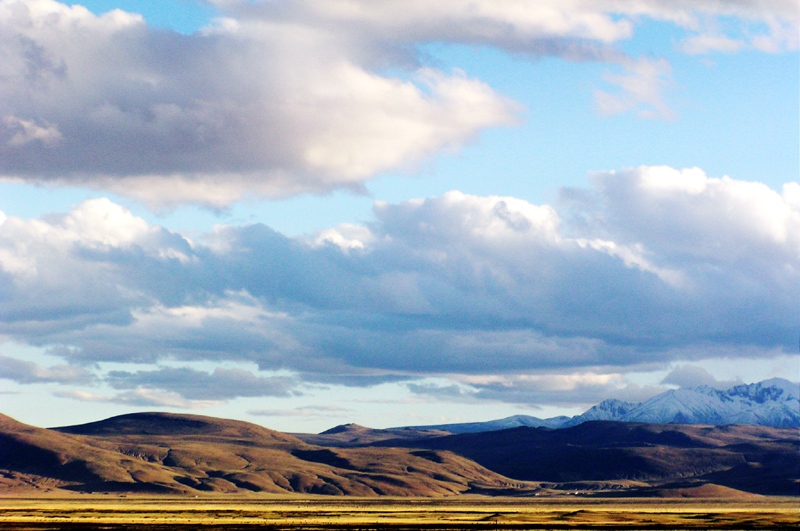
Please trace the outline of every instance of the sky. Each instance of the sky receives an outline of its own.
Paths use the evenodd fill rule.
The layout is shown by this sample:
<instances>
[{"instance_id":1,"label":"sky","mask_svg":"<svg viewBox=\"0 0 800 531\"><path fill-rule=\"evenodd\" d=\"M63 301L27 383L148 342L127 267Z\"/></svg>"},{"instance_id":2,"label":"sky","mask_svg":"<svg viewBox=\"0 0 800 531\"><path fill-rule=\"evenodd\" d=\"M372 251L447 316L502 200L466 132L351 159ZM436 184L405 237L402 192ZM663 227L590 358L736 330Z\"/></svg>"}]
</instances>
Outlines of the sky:
<instances>
[{"instance_id":1,"label":"sky","mask_svg":"<svg viewBox=\"0 0 800 531\"><path fill-rule=\"evenodd\" d=\"M607 397L639 402L669 389L707 385L721 389L774 377L800 381L800 80L800 6L786 0L447 0L443 1L105 0L0 0L0 412L40 427L75 424L138 411L170 411L242 419L286 432L318 432L349 421L376 428L488 420L519 414L543 417L579 414Z\"/></svg>"}]
</instances>

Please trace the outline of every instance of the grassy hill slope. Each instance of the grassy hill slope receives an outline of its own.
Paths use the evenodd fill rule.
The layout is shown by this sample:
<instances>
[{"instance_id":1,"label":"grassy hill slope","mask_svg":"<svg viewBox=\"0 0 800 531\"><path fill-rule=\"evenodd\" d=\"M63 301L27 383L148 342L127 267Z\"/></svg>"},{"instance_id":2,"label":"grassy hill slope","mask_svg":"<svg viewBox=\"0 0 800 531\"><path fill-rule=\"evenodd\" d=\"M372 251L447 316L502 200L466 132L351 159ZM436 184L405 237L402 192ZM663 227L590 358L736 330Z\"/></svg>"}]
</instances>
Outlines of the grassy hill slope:
<instances>
[{"instance_id":1,"label":"grassy hill slope","mask_svg":"<svg viewBox=\"0 0 800 531\"><path fill-rule=\"evenodd\" d=\"M22 487L87 491L152 492L228 492L305 493L343 495L443 496L472 491L513 488L526 489L524 482L509 480L469 460L446 451L422 452L401 448L373 448L331 449L310 445L292 436L244 422L189 415L145 413L123 416L84 425L52 429L34 428L5 417L0 418L0 486L10 489Z\"/></svg>"}]
</instances>

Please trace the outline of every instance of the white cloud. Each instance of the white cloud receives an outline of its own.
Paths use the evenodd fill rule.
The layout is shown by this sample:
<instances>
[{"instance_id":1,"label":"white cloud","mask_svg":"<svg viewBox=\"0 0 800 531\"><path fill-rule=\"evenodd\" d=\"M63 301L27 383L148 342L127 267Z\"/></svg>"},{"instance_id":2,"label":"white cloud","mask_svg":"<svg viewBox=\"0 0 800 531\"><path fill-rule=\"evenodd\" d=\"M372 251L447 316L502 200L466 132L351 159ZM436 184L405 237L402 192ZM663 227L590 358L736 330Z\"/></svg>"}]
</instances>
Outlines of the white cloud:
<instances>
[{"instance_id":1,"label":"white cloud","mask_svg":"<svg viewBox=\"0 0 800 531\"><path fill-rule=\"evenodd\" d=\"M343 65L335 69L329 69L313 87L317 91L291 103L301 108L305 119L310 120L302 155L304 164L310 171L339 175L356 183L377 172L405 165L435 151L457 148L468 140L472 133L488 126L514 123L515 104L496 96L488 85L466 78L460 71L449 75L425 67L416 72L417 85L371 74L353 65Z\"/></svg>"},{"instance_id":2,"label":"white cloud","mask_svg":"<svg viewBox=\"0 0 800 531\"><path fill-rule=\"evenodd\" d=\"M146 407L168 407L184 409L202 409L218 405L221 401L203 400L189 400L175 392L164 392L147 389L137 389L110 396L76 390L57 391L53 393L54 396L87 402L111 403L131 406Z\"/></svg>"},{"instance_id":3,"label":"white cloud","mask_svg":"<svg viewBox=\"0 0 800 531\"><path fill-rule=\"evenodd\" d=\"M37 141L46 146L51 146L56 144L62 139L62 135L55 126L49 124L39 125L33 121L21 119L15 116L5 116L2 121L3 128L0 132L0 136L5 136L12 135L6 140L6 144L11 147L19 147L31 142Z\"/></svg>"},{"instance_id":4,"label":"white cloud","mask_svg":"<svg viewBox=\"0 0 800 531\"><path fill-rule=\"evenodd\" d=\"M604 81L617 88L616 92L609 92L601 90L596 90L594 96L598 111L604 115L614 115L635 110L638 116L643 118L666 119L671 119L675 117L675 113L666 101L664 91L672 84L671 71L671 66L666 59L658 59L640 58L636 60L621 61L621 65L625 70L623 74L613 73L607 73L603 75Z\"/></svg>"},{"instance_id":5,"label":"white cloud","mask_svg":"<svg viewBox=\"0 0 800 531\"><path fill-rule=\"evenodd\" d=\"M788 207L794 211L800 210L800 182L785 183L782 189L782 197Z\"/></svg>"},{"instance_id":6,"label":"white cloud","mask_svg":"<svg viewBox=\"0 0 800 531\"><path fill-rule=\"evenodd\" d=\"M75 364L122 361L142 364L142 369L115 376L126 392L177 392L186 399L215 400L259 392L292 392L294 381L366 386L433 375L505 376L512 387L489 381L477 397L500 396L501 389L519 390L502 396L532 397L549 391L540 374L615 375L625 370L721 357L773 358L796 351L797 331L793 326L800 289L800 183L787 183L779 193L759 183L710 176L695 168L642 167L594 174L591 190L565 191L557 205L534 205L514 197L480 197L457 192L394 204L376 203L374 220L366 227L346 226L321 233L317 239L288 238L261 225L222 227L190 244L183 236L151 225L106 200L91 200L66 213L32 221L10 217L0 227L0 333L16 341L41 346ZM166 360L188 364L196 361L256 364L261 371L289 371L291 383L256 374L196 373L172 382L158 365ZM191 380L207 383L207 394L186 384Z\"/></svg>"},{"instance_id":7,"label":"white cloud","mask_svg":"<svg viewBox=\"0 0 800 531\"><path fill-rule=\"evenodd\" d=\"M32 362L5 356L0 356L0 378L14 381L22 384L49 383L71 384L92 383L96 379L93 373L83 368L66 365L59 365L48 367Z\"/></svg>"},{"instance_id":8,"label":"white cloud","mask_svg":"<svg viewBox=\"0 0 800 531\"><path fill-rule=\"evenodd\" d=\"M520 51L527 49L531 53L552 53L552 39L568 38L607 43L630 37L632 30L632 21L611 16L615 9L607 10L588 2L555 0L521 2L514 0L451 0L433 3L422 0L413 0L402 2L371 2L367 0L335 0L322 3L305 0L294 2L288 6L276 6L267 2L250 2L237 0L216 3L239 19L260 18L269 20L277 15L297 21L337 28L373 28L384 33L389 39L410 42L450 41L479 44L490 44Z\"/></svg>"},{"instance_id":9,"label":"white cloud","mask_svg":"<svg viewBox=\"0 0 800 531\"><path fill-rule=\"evenodd\" d=\"M363 249L372 242L374 237L370 230L366 227L358 225L345 223L333 228L324 230L319 232L314 240L314 246L320 246L330 244L334 245L345 251L356 249Z\"/></svg>"},{"instance_id":10,"label":"white cloud","mask_svg":"<svg viewBox=\"0 0 800 531\"><path fill-rule=\"evenodd\" d=\"M336 406L305 406L291 409L257 409L247 411L248 415L270 417L302 417L326 419L335 418L345 418L347 413L353 412L353 410Z\"/></svg>"},{"instance_id":11,"label":"white cloud","mask_svg":"<svg viewBox=\"0 0 800 531\"><path fill-rule=\"evenodd\" d=\"M647 167L595 174L593 180L606 202L608 230L614 231L623 242L649 240L647 247L653 252L671 254L678 251L704 260L730 263L739 259L757 262L767 259L777 265L789 263L796 257L794 251L800 243L800 219L797 206L793 199L797 183L787 183L782 194L761 183L740 181L724 176L719 178L709 177L699 168L678 169L663 167Z\"/></svg>"},{"instance_id":12,"label":"white cloud","mask_svg":"<svg viewBox=\"0 0 800 531\"><path fill-rule=\"evenodd\" d=\"M185 398L179 393L168 391L161 391L150 389L135 389L132 391L128 391L121 393L109 398L108 402L127 405L145 407L175 407L185 409L202 409L218 405L222 402L218 400L189 400Z\"/></svg>"},{"instance_id":13,"label":"white cloud","mask_svg":"<svg viewBox=\"0 0 800 531\"><path fill-rule=\"evenodd\" d=\"M714 376L705 369L699 366L686 364L676 366L662 379L661 383L666 384L675 385L682 388L694 388L704 386L725 390L737 385L745 383L741 380L718 381Z\"/></svg>"},{"instance_id":14,"label":"white cloud","mask_svg":"<svg viewBox=\"0 0 800 531\"><path fill-rule=\"evenodd\" d=\"M157 228L151 227L142 219L134 216L128 211L105 198L86 200L61 220L58 237L65 241L77 241L84 245L121 247L132 244L158 232Z\"/></svg>"},{"instance_id":15,"label":"white cloud","mask_svg":"<svg viewBox=\"0 0 800 531\"><path fill-rule=\"evenodd\" d=\"M471 402L486 401L509 403L538 407L544 404L586 408L611 397L636 402L640 402L666 390L664 387L647 386L642 388L628 380L624 375L617 373L587 372L578 371L571 373L516 374L448 375L448 380L457 384L446 385L409 383L407 387L416 395L453 401Z\"/></svg>"},{"instance_id":16,"label":"white cloud","mask_svg":"<svg viewBox=\"0 0 800 531\"><path fill-rule=\"evenodd\" d=\"M295 22L241 18L235 26L222 24L204 33L187 36L148 29L139 18L116 11L98 18L82 8L70 8L51 0L2 0L0 10L0 53L10 58L0 66L0 73L6 81L0 88L0 98L14 114L4 118L6 142L1 148L0 176L42 183L76 184L110 189L159 207L194 201L220 208L244 196L283 197L309 192L324 193L336 188L360 189L376 172L405 167L442 150L456 150L485 127L514 124L518 107L483 83L459 73L405 65L406 80L375 73L372 63L383 63L381 38L363 28L351 34L336 34L302 20ZM38 124L24 116L42 116Z\"/></svg>"},{"instance_id":17,"label":"white cloud","mask_svg":"<svg viewBox=\"0 0 800 531\"><path fill-rule=\"evenodd\" d=\"M744 47L744 43L738 40L722 35L711 35L706 34L690 37L684 42L682 47L685 52L691 54L702 54L713 51L730 52L738 51Z\"/></svg>"},{"instance_id":18,"label":"white cloud","mask_svg":"<svg viewBox=\"0 0 800 531\"><path fill-rule=\"evenodd\" d=\"M459 382L475 385L481 385L496 384L507 387L511 387L518 384L525 384L533 386L542 391L573 391L582 386L603 386L619 384L625 379L619 374L572 373L566 374L515 375L468 375L455 377Z\"/></svg>"},{"instance_id":19,"label":"white cloud","mask_svg":"<svg viewBox=\"0 0 800 531\"><path fill-rule=\"evenodd\" d=\"M643 16L671 22L692 32L678 47L689 53L731 52L746 48L772 53L777 53L797 49L800 38L800 9L796 2L781 0L675 0L668 2L657 0L640 0L633 2L622 0L604 1L602 9L623 12L631 16Z\"/></svg>"},{"instance_id":20,"label":"white cloud","mask_svg":"<svg viewBox=\"0 0 800 531\"><path fill-rule=\"evenodd\" d=\"M492 45L511 50L538 54L567 53L566 47L552 40L568 38L577 41L611 43L629 38L635 31L635 25L643 17L670 22L693 33L689 38L725 35L721 19L734 20L739 24L727 24L727 30L733 32L740 30L742 45L768 51L776 51L796 48L800 10L795 3L782 0L675 0L668 2L657 0L606 0L601 2L590 0L452 0L434 3L417 0L401 2L371 2L367 0L333 0L322 3L305 0L295 2L289 7L237 0L214 2L239 17L270 17L276 14L295 20L312 20L316 23L349 28L362 26L379 28L393 39L417 42L445 41Z\"/></svg>"},{"instance_id":21,"label":"white cloud","mask_svg":"<svg viewBox=\"0 0 800 531\"><path fill-rule=\"evenodd\" d=\"M100 394L77 390L60 390L54 392L53 395L57 397L77 400L85 402L107 402L111 401L110 397Z\"/></svg>"},{"instance_id":22,"label":"white cloud","mask_svg":"<svg viewBox=\"0 0 800 531\"><path fill-rule=\"evenodd\" d=\"M588 240L579 238L575 240L578 245L584 248L589 247L598 251L604 252L612 256L620 258L627 267L635 268L656 274L663 281L678 287L683 283L682 275L678 271L657 267L650 263L644 255L644 250L642 244L636 244L632 246L620 245L612 241L597 239Z\"/></svg>"},{"instance_id":23,"label":"white cloud","mask_svg":"<svg viewBox=\"0 0 800 531\"><path fill-rule=\"evenodd\" d=\"M190 400L217 401L240 397L291 396L301 394L294 390L298 383L294 378L283 376L258 376L247 370L236 368L227 368L217 367L210 373L186 367L160 367L154 370L133 372L119 371L111 371L105 375L105 381L115 389L132 389L137 393L170 392Z\"/></svg>"},{"instance_id":24,"label":"white cloud","mask_svg":"<svg viewBox=\"0 0 800 531\"><path fill-rule=\"evenodd\" d=\"M434 42L492 46L511 53L613 63L624 71L604 75L611 88L595 92L598 109L605 115L631 111L648 118L674 117L666 92L671 84L670 65L662 58L630 58L612 45L631 36L644 16L670 22L692 32L684 47L691 51L746 47L775 51L797 48L797 12L776 2L623 2L479 0L376 2L345 0L288 3L232 1L217 2L223 16L212 26L190 36L149 28L139 16L116 10L98 17L78 5L70 7L52 0L0 0L0 102L0 179L111 190L163 209L190 202L221 208L245 197L278 198L307 193L323 194L336 189L363 190L365 181L384 171L412 168L438 153L457 150L486 128L516 124L521 108L478 79L424 65L417 45ZM746 37L725 34L714 25L722 17L733 18Z\"/></svg>"}]
</instances>

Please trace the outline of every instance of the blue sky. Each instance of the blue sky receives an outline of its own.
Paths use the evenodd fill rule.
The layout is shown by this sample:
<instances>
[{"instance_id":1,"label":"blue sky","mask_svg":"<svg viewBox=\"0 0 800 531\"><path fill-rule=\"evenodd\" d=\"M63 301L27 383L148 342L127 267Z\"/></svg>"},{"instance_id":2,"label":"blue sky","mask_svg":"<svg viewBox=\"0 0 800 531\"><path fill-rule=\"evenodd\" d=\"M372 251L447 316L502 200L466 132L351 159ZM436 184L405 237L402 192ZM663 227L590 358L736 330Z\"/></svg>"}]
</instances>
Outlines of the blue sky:
<instances>
[{"instance_id":1,"label":"blue sky","mask_svg":"<svg viewBox=\"0 0 800 531\"><path fill-rule=\"evenodd\" d=\"M638 402L679 383L725 386L777 376L799 380L800 237L798 9L786 2L476 2L372 2L114 1L73 2L0 0L0 52L8 58L0 72L0 411L36 425L75 423L131 411L162 409L241 418L288 431L319 431L345 421L378 427L489 419L520 413L536 415L575 414L609 396Z\"/></svg>"}]
</instances>

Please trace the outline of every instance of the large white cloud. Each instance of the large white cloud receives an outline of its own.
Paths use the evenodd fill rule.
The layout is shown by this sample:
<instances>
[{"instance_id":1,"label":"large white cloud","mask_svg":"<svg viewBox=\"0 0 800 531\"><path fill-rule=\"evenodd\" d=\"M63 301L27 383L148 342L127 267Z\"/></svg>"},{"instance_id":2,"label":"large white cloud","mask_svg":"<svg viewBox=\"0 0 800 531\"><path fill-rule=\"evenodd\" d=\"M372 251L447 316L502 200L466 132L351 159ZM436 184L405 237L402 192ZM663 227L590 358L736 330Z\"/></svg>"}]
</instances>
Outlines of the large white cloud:
<instances>
[{"instance_id":1,"label":"large white cloud","mask_svg":"<svg viewBox=\"0 0 800 531\"><path fill-rule=\"evenodd\" d=\"M797 338L796 315L800 284L800 183L787 183L781 192L757 183L710 177L697 168L643 167L593 175L591 189L566 189L556 205L536 205L511 197L477 197L458 192L395 204L377 203L372 224L328 229L315 238L288 238L261 225L223 227L194 241L151 225L105 199L90 200L66 214L31 221L9 216L0 226L0 335L45 348L71 363L140 362L145 369L115 376L116 386L164 392L166 371L146 368L167 359L177 363L234 361L254 364L266 371L287 370L299 379L291 382L250 374L246 393L282 393L301 380L362 385L433 375L506 375L506 384L488 380L477 397L499 397L503 389L540 396L541 382L514 377L540 371L608 375L626 370L721 356L768 357L794 352ZM204 398L231 397L220 387L235 378L223 373L203 376L219 388Z\"/></svg>"},{"instance_id":2,"label":"large white cloud","mask_svg":"<svg viewBox=\"0 0 800 531\"><path fill-rule=\"evenodd\" d=\"M223 22L203 33L189 36L148 28L140 18L116 10L99 18L79 6L68 7L51 0L0 1L0 73L5 81L0 87L0 173L6 178L106 187L153 204L190 201L222 206L246 194L279 198L305 192L319 193L342 187L359 189L364 181L379 171L406 166L438 151L457 148L484 127L514 123L517 106L494 92L487 85L458 73L411 66L407 80L379 74L367 66L379 60L364 51L374 48L363 36L334 34L322 28L278 21L245 20Z\"/></svg>"},{"instance_id":3,"label":"large white cloud","mask_svg":"<svg viewBox=\"0 0 800 531\"><path fill-rule=\"evenodd\" d=\"M70 7L52 0L0 0L0 179L102 188L137 198L155 206L191 202L221 207L246 196L283 197L304 193L323 193L339 188L362 189L366 180L383 171L409 167L438 152L457 149L485 128L516 123L520 108L479 80L422 65L417 45L434 42L486 45L535 56L554 55L569 59L614 62L626 72L606 75L617 92L596 92L599 109L606 114L635 110L645 117L673 116L663 91L670 84L669 64L662 59L633 59L610 46L630 36L643 16L684 26L695 37L684 46L691 51L749 47L778 51L796 47L797 12L782 2L530 1L367 2L351 0L323 2L217 1L222 17L211 27L190 36L148 27L140 16L117 10L98 17L78 5ZM718 33L720 16L736 19L747 38Z\"/></svg>"}]
</instances>

